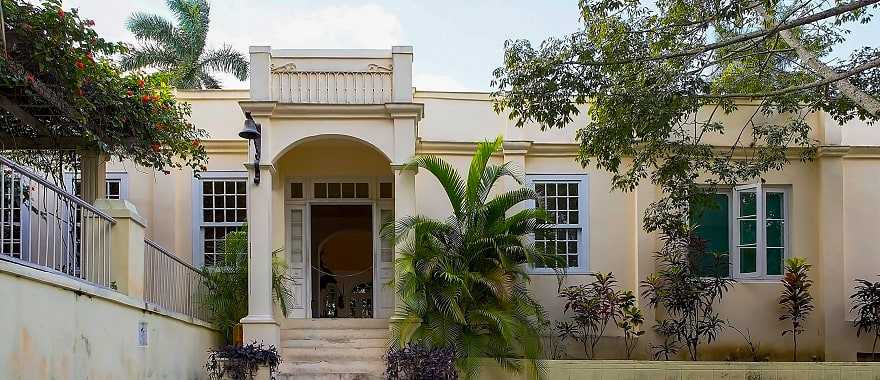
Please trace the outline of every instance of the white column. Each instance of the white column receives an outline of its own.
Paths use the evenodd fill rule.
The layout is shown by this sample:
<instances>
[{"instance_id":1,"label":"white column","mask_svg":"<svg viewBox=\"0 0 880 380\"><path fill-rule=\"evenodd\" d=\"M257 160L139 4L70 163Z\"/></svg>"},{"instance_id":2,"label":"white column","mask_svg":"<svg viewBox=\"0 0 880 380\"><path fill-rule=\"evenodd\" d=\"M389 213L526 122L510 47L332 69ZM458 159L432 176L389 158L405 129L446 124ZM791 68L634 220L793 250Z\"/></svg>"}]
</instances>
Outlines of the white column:
<instances>
[{"instance_id":1,"label":"white column","mask_svg":"<svg viewBox=\"0 0 880 380\"><path fill-rule=\"evenodd\" d=\"M412 103L413 98L412 83L413 46L392 46L392 72L393 76L392 87L392 103Z\"/></svg>"},{"instance_id":2,"label":"white column","mask_svg":"<svg viewBox=\"0 0 880 380\"><path fill-rule=\"evenodd\" d=\"M106 170L107 154L91 151L81 151L81 198L90 204L94 204L95 200L105 198L106 194Z\"/></svg>"},{"instance_id":3,"label":"white column","mask_svg":"<svg viewBox=\"0 0 880 380\"><path fill-rule=\"evenodd\" d=\"M404 169L399 165L393 165L395 181L394 184L394 216L395 220L400 220L405 217L417 214L416 207L415 178L416 170L412 169ZM392 289L394 296L395 303L394 308L396 315L401 305L396 289ZM398 256L400 251L400 247L395 246L395 260Z\"/></svg>"},{"instance_id":4,"label":"white column","mask_svg":"<svg viewBox=\"0 0 880 380\"><path fill-rule=\"evenodd\" d=\"M110 279L117 285L117 290L136 299L143 299L145 282L144 253L146 221L138 212L135 206L126 200L117 200L99 199L95 201L95 206L114 218L117 222L111 228L111 235L110 260L111 266Z\"/></svg>"},{"instance_id":5,"label":"white column","mask_svg":"<svg viewBox=\"0 0 880 380\"><path fill-rule=\"evenodd\" d=\"M849 147L841 146L823 146L819 152L819 231L819 263L814 263L816 283L813 293L818 302L816 309L822 311L813 318L823 321L825 360L836 361L856 361L855 350L847 350L847 342L855 339L853 330L846 320L849 307L847 288L852 284L844 275L844 195L844 168L843 157L848 153Z\"/></svg>"},{"instance_id":6,"label":"white column","mask_svg":"<svg viewBox=\"0 0 880 380\"><path fill-rule=\"evenodd\" d=\"M241 320L243 327L244 343L259 342L278 347L280 339L278 323L274 320L271 282L272 270L272 189L274 169L271 165L263 164L257 168L250 164L244 164L248 169L248 190L247 188L249 258L248 289L248 315ZM259 184L254 183L254 170L260 170L261 179Z\"/></svg>"},{"instance_id":7,"label":"white column","mask_svg":"<svg viewBox=\"0 0 880 380\"><path fill-rule=\"evenodd\" d=\"M249 73L250 83L250 100L257 101L267 101L271 100L271 48L268 46L250 46L249 52L250 54Z\"/></svg>"}]
</instances>

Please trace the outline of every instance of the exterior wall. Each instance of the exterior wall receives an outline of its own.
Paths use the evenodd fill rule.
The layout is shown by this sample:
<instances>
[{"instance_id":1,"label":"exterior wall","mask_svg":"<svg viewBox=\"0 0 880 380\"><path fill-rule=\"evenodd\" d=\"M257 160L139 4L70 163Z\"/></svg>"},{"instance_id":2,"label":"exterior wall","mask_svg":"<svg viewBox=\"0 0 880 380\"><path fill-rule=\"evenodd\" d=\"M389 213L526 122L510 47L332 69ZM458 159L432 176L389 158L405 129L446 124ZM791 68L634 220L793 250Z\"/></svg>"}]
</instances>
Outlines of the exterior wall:
<instances>
[{"instance_id":1,"label":"exterior wall","mask_svg":"<svg viewBox=\"0 0 880 380\"><path fill-rule=\"evenodd\" d=\"M781 172L767 173L766 184L790 185L790 254L805 257L814 267L816 309L801 340L803 359L854 360L856 350L865 350L871 343L857 338L849 324L849 297L853 278L877 279L873 276L880 272L880 234L874 233L876 215L880 215L879 178L874 174L880 167L880 133L852 121L842 128L821 113L804 116L814 127L813 136L825 145L816 161L803 163L795 160ZM636 291L640 283L654 268L652 255L660 243L656 235L641 232L640 223L645 207L659 196L655 187L646 183L630 194L610 190L611 174L576 163L575 129L587 121L583 112L569 128L541 131L535 124L517 129L507 117L493 112L487 93L415 92L412 102L424 105L424 117L418 124L416 154L439 154L465 173L475 143L501 135L516 147L496 156L495 161L518 161L525 174L588 174L589 195L589 271L612 271L622 286ZM389 119L334 105L323 105L323 111L339 112L339 117L326 117L307 107L285 109L286 117L265 119L264 130L271 128L271 144L264 148L263 160L274 163L276 174L273 185L274 204L281 204L285 178L292 175L341 175L356 171L375 174L390 173L388 166L371 166L358 158L367 156L396 163L394 152L399 140ZM192 250L191 221L192 184L190 174L184 171L168 175L145 173L125 167L130 174L130 197L149 221L148 236L189 260ZM179 93L181 99L193 104L192 122L212 135L205 144L210 154L209 170L243 170L247 146L236 135L243 122L239 101L248 101L248 91L197 91ZM777 281L741 280L720 304L720 312L736 327L750 332L775 359L788 359L791 339L779 336L783 326L777 319L777 298L781 288ZM425 172L415 175L416 212L440 218L450 213L438 183ZM561 301L557 296L557 280L553 275L535 274L532 286L553 318L561 317ZM730 359L734 350L745 346L745 341L731 328L702 354L707 358ZM284 246L282 214L273 213L273 248ZM333 145L314 138L319 136L362 140L352 145ZM743 104L743 111L727 117L731 124L745 119L749 107ZM731 143L731 134L709 137L721 146ZM570 274L565 280L567 285L586 280L585 274ZM638 355L648 357L647 347L639 347ZM650 328L653 311L646 310L649 321L645 327Z\"/></svg>"},{"instance_id":2,"label":"exterior wall","mask_svg":"<svg viewBox=\"0 0 880 380\"><path fill-rule=\"evenodd\" d=\"M207 379L207 374L203 368L208 349L216 347L220 343L218 334L204 324L181 315L148 309L144 302L110 290L100 288L62 276L0 260L0 299L4 300L0 312L0 335L4 343L0 348L0 378L12 380L47 379ZM146 323L148 337L147 346L138 346L139 327L142 322Z\"/></svg>"}]
</instances>

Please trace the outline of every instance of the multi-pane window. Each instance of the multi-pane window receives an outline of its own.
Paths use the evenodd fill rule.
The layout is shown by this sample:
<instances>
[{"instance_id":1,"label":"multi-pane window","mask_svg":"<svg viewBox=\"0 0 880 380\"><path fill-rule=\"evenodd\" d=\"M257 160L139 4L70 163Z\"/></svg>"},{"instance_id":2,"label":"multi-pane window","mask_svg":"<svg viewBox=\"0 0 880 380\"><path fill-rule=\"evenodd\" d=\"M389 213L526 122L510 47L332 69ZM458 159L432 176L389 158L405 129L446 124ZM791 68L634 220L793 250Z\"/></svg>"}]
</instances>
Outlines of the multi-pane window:
<instances>
[{"instance_id":1,"label":"multi-pane window","mask_svg":"<svg viewBox=\"0 0 880 380\"><path fill-rule=\"evenodd\" d=\"M723 275L733 274L737 278L758 278L782 275L784 259L787 255L788 245L787 233L788 205L788 188L784 187L757 184L736 187L732 191L716 194L717 207L704 211L702 215L691 220L697 225L697 234L707 242L707 252L729 254L729 267L721 269ZM710 271L707 259L703 264L704 271Z\"/></svg>"},{"instance_id":2,"label":"multi-pane window","mask_svg":"<svg viewBox=\"0 0 880 380\"><path fill-rule=\"evenodd\" d=\"M586 239L587 235L586 176L538 175L531 175L529 181L538 195L536 207L545 209L549 215L548 224L536 232L534 238L536 248L560 256L560 260L568 270L587 270L587 248ZM547 269L543 265L536 269Z\"/></svg>"},{"instance_id":3,"label":"multi-pane window","mask_svg":"<svg viewBox=\"0 0 880 380\"><path fill-rule=\"evenodd\" d=\"M23 197L21 183L20 179L11 175L10 173L2 173L6 175L0 176L0 254L4 254L21 259L23 246L22 231L22 201Z\"/></svg>"},{"instance_id":4,"label":"multi-pane window","mask_svg":"<svg viewBox=\"0 0 880 380\"><path fill-rule=\"evenodd\" d=\"M313 184L314 198L319 199L367 199L370 197L369 192L369 183L365 182L316 182Z\"/></svg>"},{"instance_id":5,"label":"multi-pane window","mask_svg":"<svg viewBox=\"0 0 880 380\"><path fill-rule=\"evenodd\" d=\"M201 254L204 265L209 266L215 265L224 252L222 242L228 233L238 230L245 224L247 214L246 197L246 178L207 178L203 177L199 186L199 194L198 206L200 206L195 215L199 220L199 235L197 253Z\"/></svg>"},{"instance_id":6,"label":"multi-pane window","mask_svg":"<svg viewBox=\"0 0 880 380\"><path fill-rule=\"evenodd\" d=\"M113 172L115 173L107 173L105 181L105 199L128 199L128 182L127 173ZM79 175L74 175L73 172L65 175L65 181L68 188L72 188L73 192L72 193L78 197L82 197L82 183Z\"/></svg>"}]
</instances>

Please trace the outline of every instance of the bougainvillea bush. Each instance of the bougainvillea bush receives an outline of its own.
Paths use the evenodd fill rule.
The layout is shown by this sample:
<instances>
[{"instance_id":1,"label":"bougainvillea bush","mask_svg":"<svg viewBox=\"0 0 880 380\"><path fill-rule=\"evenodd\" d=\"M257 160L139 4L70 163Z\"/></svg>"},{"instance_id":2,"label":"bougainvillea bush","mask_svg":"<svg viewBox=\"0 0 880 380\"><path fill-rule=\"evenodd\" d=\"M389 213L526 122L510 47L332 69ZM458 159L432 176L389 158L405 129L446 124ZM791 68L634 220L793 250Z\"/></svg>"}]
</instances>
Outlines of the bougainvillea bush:
<instances>
[{"instance_id":1,"label":"bougainvillea bush","mask_svg":"<svg viewBox=\"0 0 880 380\"><path fill-rule=\"evenodd\" d=\"M116 158L130 160L140 165L167 172L173 168L191 167L195 172L203 170L208 157L200 141L208 135L204 130L196 128L187 120L190 110L189 105L176 101L164 75L121 71L112 58L126 51L125 45L106 41L93 30L94 21L81 17L77 10L64 10L60 0L47 0L37 6L23 0L3 0L2 4L6 25L6 52L0 54L0 94L33 116L37 123L27 122L7 110L0 110L0 136L5 141L16 141L19 148L31 141L75 141L78 148L91 146Z\"/></svg>"}]
</instances>

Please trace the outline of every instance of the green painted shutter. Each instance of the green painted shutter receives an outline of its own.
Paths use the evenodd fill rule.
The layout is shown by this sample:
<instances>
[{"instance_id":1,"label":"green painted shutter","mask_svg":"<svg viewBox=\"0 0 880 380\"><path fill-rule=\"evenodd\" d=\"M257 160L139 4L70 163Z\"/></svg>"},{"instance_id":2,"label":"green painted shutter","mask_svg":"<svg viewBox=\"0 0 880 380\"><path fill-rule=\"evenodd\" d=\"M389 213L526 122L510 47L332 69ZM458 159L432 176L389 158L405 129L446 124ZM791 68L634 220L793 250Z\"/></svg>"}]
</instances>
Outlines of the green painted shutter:
<instances>
[{"instance_id":1,"label":"green painted shutter","mask_svg":"<svg viewBox=\"0 0 880 380\"><path fill-rule=\"evenodd\" d=\"M706 254L700 261L700 270L703 275L715 275L717 270L723 276L729 276L729 258L730 246L729 248L730 225L729 194L717 193L714 196L716 205L703 211L701 215L691 215L692 223L697 225L696 232L699 237L707 241ZM714 253L726 255L721 262L716 262Z\"/></svg>"}]
</instances>

